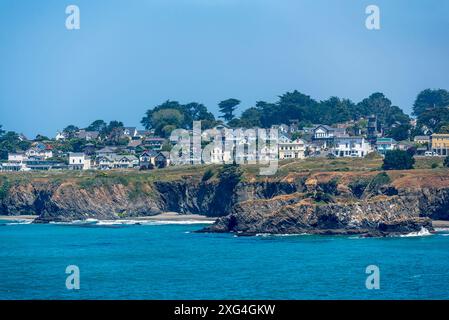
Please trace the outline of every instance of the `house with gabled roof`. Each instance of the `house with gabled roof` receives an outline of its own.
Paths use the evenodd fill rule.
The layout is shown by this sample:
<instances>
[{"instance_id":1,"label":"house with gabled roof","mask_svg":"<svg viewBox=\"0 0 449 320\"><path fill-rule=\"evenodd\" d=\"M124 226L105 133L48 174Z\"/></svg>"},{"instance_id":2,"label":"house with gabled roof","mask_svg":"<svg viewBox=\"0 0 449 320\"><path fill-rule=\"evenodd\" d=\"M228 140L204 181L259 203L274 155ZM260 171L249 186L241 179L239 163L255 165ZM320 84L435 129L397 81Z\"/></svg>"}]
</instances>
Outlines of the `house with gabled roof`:
<instances>
[{"instance_id":1,"label":"house with gabled roof","mask_svg":"<svg viewBox=\"0 0 449 320\"><path fill-rule=\"evenodd\" d=\"M124 127L123 130L122 135L130 139L135 138L133 137L137 136L138 132L136 127Z\"/></svg>"},{"instance_id":2,"label":"house with gabled roof","mask_svg":"<svg viewBox=\"0 0 449 320\"><path fill-rule=\"evenodd\" d=\"M68 156L68 166L69 170L87 170L91 169L91 161L90 157L89 157L83 153L69 153Z\"/></svg>"},{"instance_id":3,"label":"house with gabled roof","mask_svg":"<svg viewBox=\"0 0 449 320\"><path fill-rule=\"evenodd\" d=\"M304 159L305 157L306 145L304 141L300 139L295 139L297 140L289 141L291 140L285 141L280 141L278 145L279 160L280 159Z\"/></svg>"},{"instance_id":4,"label":"house with gabled roof","mask_svg":"<svg viewBox=\"0 0 449 320\"><path fill-rule=\"evenodd\" d=\"M83 129L80 129L75 135L77 138L86 140L87 141L97 140L100 136L100 133L97 131L87 131Z\"/></svg>"},{"instance_id":5,"label":"house with gabled roof","mask_svg":"<svg viewBox=\"0 0 449 320\"><path fill-rule=\"evenodd\" d=\"M377 138L376 141L376 149L379 154L384 155L389 151L395 150L398 146L398 143L392 138Z\"/></svg>"},{"instance_id":6,"label":"house with gabled roof","mask_svg":"<svg viewBox=\"0 0 449 320\"><path fill-rule=\"evenodd\" d=\"M350 136L346 137L340 137L336 138L334 143L333 154L337 157L364 157L372 151L370 143L363 137Z\"/></svg>"},{"instance_id":7,"label":"house with gabled roof","mask_svg":"<svg viewBox=\"0 0 449 320\"><path fill-rule=\"evenodd\" d=\"M103 148L99 150L98 150L95 152L97 156L107 156L115 154L117 152L117 148L115 147L111 147L107 146Z\"/></svg>"},{"instance_id":8,"label":"house with gabled roof","mask_svg":"<svg viewBox=\"0 0 449 320\"><path fill-rule=\"evenodd\" d=\"M28 158L32 158L45 160L53 157L53 152L51 149L44 145L42 146L41 144L30 148L25 153Z\"/></svg>"},{"instance_id":9,"label":"house with gabled roof","mask_svg":"<svg viewBox=\"0 0 449 320\"><path fill-rule=\"evenodd\" d=\"M324 148L327 148L332 146L334 142L334 139L348 136L346 132L346 129L342 128L336 128L326 125L318 125L312 130L313 134L313 138L312 139L315 144L319 145Z\"/></svg>"}]
</instances>

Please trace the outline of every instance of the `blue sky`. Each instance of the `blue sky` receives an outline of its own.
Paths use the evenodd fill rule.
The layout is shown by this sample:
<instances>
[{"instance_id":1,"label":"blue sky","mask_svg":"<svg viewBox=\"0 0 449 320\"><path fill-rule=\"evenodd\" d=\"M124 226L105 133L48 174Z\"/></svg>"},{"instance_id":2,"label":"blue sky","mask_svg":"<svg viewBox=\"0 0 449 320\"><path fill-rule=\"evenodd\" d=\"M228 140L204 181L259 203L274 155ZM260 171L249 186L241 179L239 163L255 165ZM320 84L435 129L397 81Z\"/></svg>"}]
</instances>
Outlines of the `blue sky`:
<instances>
[{"instance_id":1,"label":"blue sky","mask_svg":"<svg viewBox=\"0 0 449 320\"><path fill-rule=\"evenodd\" d=\"M375 91L384 92L394 103L409 112L418 92L426 88L449 88L449 0L376 0L368 1L346 0L69 0L28 1L24 0L0 0L0 122L6 129L21 132L33 137L38 133L54 136L55 132L69 124L84 126L97 119L124 121L126 125L138 125L146 110L168 99L185 103L193 101L202 102L216 114L218 101L231 97L241 99L241 110L254 105L257 100L275 101L280 94L296 89L319 100L334 96L349 98L357 102ZM375 4L381 8L381 31L370 31L365 28L365 6ZM79 5L81 13L81 30L69 31L65 28L65 7L71 4Z\"/></svg>"}]
</instances>

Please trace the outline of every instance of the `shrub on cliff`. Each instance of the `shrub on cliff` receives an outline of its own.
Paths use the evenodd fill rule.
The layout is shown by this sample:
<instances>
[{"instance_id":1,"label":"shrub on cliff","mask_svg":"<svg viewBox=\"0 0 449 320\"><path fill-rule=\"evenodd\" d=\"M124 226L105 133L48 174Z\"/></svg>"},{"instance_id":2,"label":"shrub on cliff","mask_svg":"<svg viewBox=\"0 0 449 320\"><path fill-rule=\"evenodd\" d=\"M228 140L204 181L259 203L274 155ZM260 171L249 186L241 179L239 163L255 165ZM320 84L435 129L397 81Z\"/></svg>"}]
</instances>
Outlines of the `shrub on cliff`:
<instances>
[{"instance_id":1,"label":"shrub on cliff","mask_svg":"<svg viewBox=\"0 0 449 320\"><path fill-rule=\"evenodd\" d=\"M229 164L231 165L224 165L218 174L218 177L220 181L220 184L228 185L232 185L235 186L241 180L242 172L239 166L234 164Z\"/></svg>"},{"instance_id":2,"label":"shrub on cliff","mask_svg":"<svg viewBox=\"0 0 449 320\"><path fill-rule=\"evenodd\" d=\"M371 179L369 178L360 178L356 180L351 182L348 186L351 190L354 196L361 198L364 194L377 194L382 187L387 185L391 183L391 179L386 172L382 172L375 176Z\"/></svg>"},{"instance_id":3,"label":"shrub on cliff","mask_svg":"<svg viewBox=\"0 0 449 320\"><path fill-rule=\"evenodd\" d=\"M208 169L208 171L207 169L203 175L202 180L204 182L210 180L214 175L214 173L212 169Z\"/></svg>"},{"instance_id":4,"label":"shrub on cliff","mask_svg":"<svg viewBox=\"0 0 449 320\"><path fill-rule=\"evenodd\" d=\"M325 183L319 183L318 186L321 191L326 194L333 195L337 195L338 191L337 189L338 185L338 178L332 178L332 179Z\"/></svg>"},{"instance_id":5,"label":"shrub on cliff","mask_svg":"<svg viewBox=\"0 0 449 320\"><path fill-rule=\"evenodd\" d=\"M443 162L444 167L449 167L449 156L446 156Z\"/></svg>"},{"instance_id":6,"label":"shrub on cliff","mask_svg":"<svg viewBox=\"0 0 449 320\"><path fill-rule=\"evenodd\" d=\"M368 186L369 190L372 191L376 190L383 186L388 185L390 182L391 184L391 179L387 173L386 172L382 172L375 176L371 181Z\"/></svg>"},{"instance_id":7,"label":"shrub on cliff","mask_svg":"<svg viewBox=\"0 0 449 320\"><path fill-rule=\"evenodd\" d=\"M370 182L370 181L371 180L367 179L360 178L354 181L353 181L348 185L355 197L360 198L363 194Z\"/></svg>"},{"instance_id":8,"label":"shrub on cliff","mask_svg":"<svg viewBox=\"0 0 449 320\"><path fill-rule=\"evenodd\" d=\"M0 179L0 200L2 200L6 198L9 192L10 186L10 184L7 178L6 177L2 177L2 179Z\"/></svg>"},{"instance_id":9,"label":"shrub on cliff","mask_svg":"<svg viewBox=\"0 0 449 320\"><path fill-rule=\"evenodd\" d=\"M394 150L392 151L388 151L385 155L382 168L385 170L404 170L413 169L413 166L415 162L415 160L411 154L406 151L398 150Z\"/></svg>"}]
</instances>

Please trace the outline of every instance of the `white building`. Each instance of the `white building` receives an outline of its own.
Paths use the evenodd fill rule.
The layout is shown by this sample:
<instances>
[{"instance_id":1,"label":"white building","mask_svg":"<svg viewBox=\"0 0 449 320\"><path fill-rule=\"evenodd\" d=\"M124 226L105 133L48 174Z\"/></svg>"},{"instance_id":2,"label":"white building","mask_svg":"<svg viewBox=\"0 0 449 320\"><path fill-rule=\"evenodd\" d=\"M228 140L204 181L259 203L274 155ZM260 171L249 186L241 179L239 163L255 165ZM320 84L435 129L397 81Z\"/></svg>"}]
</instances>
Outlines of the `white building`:
<instances>
[{"instance_id":1,"label":"white building","mask_svg":"<svg viewBox=\"0 0 449 320\"><path fill-rule=\"evenodd\" d=\"M27 167L26 164L26 160L27 162L28 158L25 154L21 153L8 153L8 162L3 163L0 168L1 168L1 171L25 171Z\"/></svg>"},{"instance_id":2,"label":"white building","mask_svg":"<svg viewBox=\"0 0 449 320\"><path fill-rule=\"evenodd\" d=\"M139 159L132 155L122 155L112 154L105 156L98 156L96 159L96 164L97 168L101 170L118 169L127 169L137 167L139 166Z\"/></svg>"},{"instance_id":3,"label":"white building","mask_svg":"<svg viewBox=\"0 0 449 320\"><path fill-rule=\"evenodd\" d=\"M336 138L335 140L334 155L337 157L364 157L372 151L369 142L362 137L343 137L341 138Z\"/></svg>"},{"instance_id":4,"label":"white building","mask_svg":"<svg viewBox=\"0 0 449 320\"><path fill-rule=\"evenodd\" d=\"M22 153L8 153L8 162L22 162L28 159L26 155Z\"/></svg>"},{"instance_id":5,"label":"white building","mask_svg":"<svg viewBox=\"0 0 449 320\"><path fill-rule=\"evenodd\" d=\"M91 169L91 162L90 158L83 153L69 153L69 158L68 156L69 162L69 169L74 170L87 170Z\"/></svg>"},{"instance_id":6,"label":"white building","mask_svg":"<svg viewBox=\"0 0 449 320\"><path fill-rule=\"evenodd\" d=\"M52 150L46 149L42 149L35 147L28 149L25 154L29 158L40 158L44 160L48 159L53 157L53 153Z\"/></svg>"},{"instance_id":7,"label":"white building","mask_svg":"<svg viewBox=\"0 0 449 320\"><path fill-rule=\"evenodd\" d=\"M280 160L285 159L304 159L305 157L305 152L306 148L304 140L298 139L293 141L289 141L281 140L279 143L278 148L279 158Z\"/></svg>"},{"instance_id":8,"label":"white building","mask_svg":"<svg viewBox=\"0 0 449 320\"><path fill-rule=\"evenodd\" d=\"M57 141L64 140L66 139L66 135L62 132L58 131L55 137L56 142Z\"/></svg>"}]
</instances>

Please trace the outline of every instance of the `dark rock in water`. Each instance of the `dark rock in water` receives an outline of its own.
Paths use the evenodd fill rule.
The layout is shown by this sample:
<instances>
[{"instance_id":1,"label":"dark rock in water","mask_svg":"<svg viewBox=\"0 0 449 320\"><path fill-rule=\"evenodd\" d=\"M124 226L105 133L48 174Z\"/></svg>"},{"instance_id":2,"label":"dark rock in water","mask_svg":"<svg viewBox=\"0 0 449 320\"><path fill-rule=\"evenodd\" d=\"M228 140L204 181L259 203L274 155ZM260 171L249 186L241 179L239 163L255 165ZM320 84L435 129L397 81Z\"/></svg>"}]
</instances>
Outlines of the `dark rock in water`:
<instances>
[{"instance_id":1,"label":"dark rock in water","mask_svg":"<svg viewBox=\"0 0 449 320\"><path fill-rule=\"evenodd\" d=\"M267 200L260 200L244 202L236 205L230 215L218 219L216 223L201 230L203 232L234 232L238 234L258 234L262 233L277 234L322 234L326 235L337 234L344 235L359 234L367 236L383 236L393 234L404 234L412 232L417 232L424 228L430 231L433 230L430 218L419 218L420 212L415 202L405 202L396 196L390 197L380 196L373 199L351 203L318 204L298 193L297 195L288 197L283 196Z\"/></svg>"}]
</instances>

